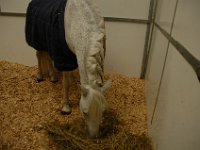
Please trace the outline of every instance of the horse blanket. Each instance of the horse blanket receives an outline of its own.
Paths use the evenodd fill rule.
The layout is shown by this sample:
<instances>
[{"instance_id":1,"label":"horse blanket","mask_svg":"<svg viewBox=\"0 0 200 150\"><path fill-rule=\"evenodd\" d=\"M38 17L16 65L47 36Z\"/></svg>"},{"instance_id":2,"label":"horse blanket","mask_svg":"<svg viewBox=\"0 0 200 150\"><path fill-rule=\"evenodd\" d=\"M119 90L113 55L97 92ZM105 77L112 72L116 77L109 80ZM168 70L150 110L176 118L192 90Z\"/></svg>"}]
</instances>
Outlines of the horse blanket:
<instances>
[{"instance_id":1,"label":"horse blanket","mask_svg":"<svg viewBox=\"0 0 200 150\"><path fill-rule=\"evenodd\" d=\"M35 49L39 51L47 51L54 62L54 65L58 70L63 71L70 71L76 69L78 65L77 64L77 60L75 55L69 48L65 39L64 18L65 7L67 2L67 0L32 0L29 4L27 9L26 20L25 32L26 36L26 40L28 44L29 45Z\"/></svg>"}]
</instances>

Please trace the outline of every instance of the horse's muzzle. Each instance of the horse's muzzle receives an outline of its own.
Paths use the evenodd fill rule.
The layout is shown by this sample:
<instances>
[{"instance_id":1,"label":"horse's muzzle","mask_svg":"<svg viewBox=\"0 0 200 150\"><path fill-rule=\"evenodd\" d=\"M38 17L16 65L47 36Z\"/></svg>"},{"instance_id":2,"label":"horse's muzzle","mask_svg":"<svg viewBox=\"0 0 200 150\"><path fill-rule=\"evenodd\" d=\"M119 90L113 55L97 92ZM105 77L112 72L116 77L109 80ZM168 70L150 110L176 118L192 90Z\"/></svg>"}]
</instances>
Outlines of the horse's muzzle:
<instances>
[{"instance_id":1,"label":"horse's muzzle","mask_svg":"<svg viewBox=\"0 0 200 150\"><path fill-rule=\"evenodd\" d=\"M86 124L85 128L89 138L93 139L98 138L99 138L99 130L95 130L95 131L90 129L89 131L89 129L87 125Z\"/></svg>"},{"instance_id":2,"label":"horse's muzzle","mask_svg":"<svg viewBox=\"0 0 200 150\"><path fill-rule=\"evenodd\" d=\"M99 133L95 134L93 134L89 133L89 138L94 139L99 138Z\"/></svg>"}]
</instances>

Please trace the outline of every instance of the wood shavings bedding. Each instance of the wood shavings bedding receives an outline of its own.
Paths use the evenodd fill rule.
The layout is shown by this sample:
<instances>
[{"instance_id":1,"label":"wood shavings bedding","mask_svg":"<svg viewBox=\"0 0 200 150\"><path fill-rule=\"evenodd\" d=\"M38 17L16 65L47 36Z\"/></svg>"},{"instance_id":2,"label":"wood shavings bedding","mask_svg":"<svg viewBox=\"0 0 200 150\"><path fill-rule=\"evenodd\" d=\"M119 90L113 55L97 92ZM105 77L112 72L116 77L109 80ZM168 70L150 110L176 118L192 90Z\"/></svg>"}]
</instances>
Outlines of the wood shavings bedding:
<instances>
[{"instance_id":1,"label":"wood shavings bedding","mask_svg":"<svg viewBox=\"0 0 200 150\"><path fill-rule=\"evenodd\" d=\"M72 108L72 113L68 116L63 116L60 112L63 101L62 97L63 97L62 85L61 80L55 84L48 81L48 79L42 82L36 83L36 76L37 66L31 67L5 61L0 61L0 149L26 150L56 149L55 144L49 139L44 126L53 122L58 122L61 124L66 124L71 123L81 117L79 110L79 106L80 90L78 86L79 80L77 72L72 73L74 78L70 92L70 97ZM147 129L147 118L146 105L144 91L144 81L140 79L114 74L106 74L104 79L112 79L113 83L105 95L109 105L110 111L114 113L120 123L115 125L120 129L124 130L130 134L136 135L139 137L144 137L148 140Z\"/></svg>"}]
</instances>

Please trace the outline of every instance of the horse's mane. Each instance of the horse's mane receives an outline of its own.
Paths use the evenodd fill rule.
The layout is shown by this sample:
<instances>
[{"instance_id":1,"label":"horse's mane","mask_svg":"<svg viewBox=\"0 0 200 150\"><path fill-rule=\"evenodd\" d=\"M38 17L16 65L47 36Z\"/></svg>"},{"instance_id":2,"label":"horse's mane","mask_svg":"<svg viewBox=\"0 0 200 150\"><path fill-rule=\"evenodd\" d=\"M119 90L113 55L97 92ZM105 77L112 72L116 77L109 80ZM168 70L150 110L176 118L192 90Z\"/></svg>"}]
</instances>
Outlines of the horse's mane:
<instances>
[{"instance_id":1,"label":"horse's mane","mask_svg":"<svg viewBox=\"0 0 200 150\"><path fill-rule=\"evenodd\" d=\"M91 36L89 40L89 45L90 45L87 53L86 62L87 73L89 81L89 84L94 85L99 84L97 85L102 85L103 83L103 79L104 65L103 67L105 54L104 46L105 30L105 26L103 17L102 17L98 8L95 4L90 1L92 0L85 0L91 7L90 7L91 9L94 13L94 17L92 18L97 20L95 21L97 26L96 30L91 33Z\"/></svg>"},{"instance_id":2,"label":"horse's mane","mask_svg":"<svg viewBox=\"0 0 200 150\"><path fill-rule=\"evenodd\" d=\"M94 33L91 38L91 44L88 51L86 59L86 66L87 70L88 78L90 82L90 84L103 84L103 79L104 65L103 67L104 61L104 51L103 44L101 42L103 39L104 34L102 33Z\"/></svg>"},{"instance_id":3,"label":"horse's mane","mask_svg":"<svg viewBox=\"0 0 200 150\"><path fill-rule=\"evenodd\" d=\"M76 46L71 46L72 51L75 52L79 60L82 64L79 63L79 68L82 76L82 80L83 84L88 84L94 87L99 87L95 85L102 85L103 83L103 72L104 56L105 52L103 44L105 37L105 30L104 19L101 15L99 10L95 3L91 0L69 0L68 3L70 7L71 5L72 12L70 13L76 13L75 18L65 18L71 20L73 19L74 22L73 26L69 36L68 42L70 43L70 38L72 39L71 44L73 44ZM77 41L75 41L78 37L80 33L85 39L81 39L80 43L79 45ZM83 28L76 28L76 26L75 22L77 22L78 26L77 27L81 27L80 23L82 20L85 24L82 24ZM71 17L69 13L68 13L67 17ZM80 53L81 49L84 49L84 51Z\"/></svg>"}]
</instances>

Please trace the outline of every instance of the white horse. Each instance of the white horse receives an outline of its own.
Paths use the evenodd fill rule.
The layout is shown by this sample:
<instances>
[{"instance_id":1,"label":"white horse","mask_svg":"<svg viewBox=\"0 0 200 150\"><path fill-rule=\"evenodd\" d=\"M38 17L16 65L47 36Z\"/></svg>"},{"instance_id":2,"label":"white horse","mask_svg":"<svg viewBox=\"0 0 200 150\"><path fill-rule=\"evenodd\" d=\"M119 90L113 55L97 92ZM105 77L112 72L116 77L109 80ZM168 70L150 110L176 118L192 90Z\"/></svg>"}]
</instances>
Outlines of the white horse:
<instances>
[{"instance_id":1,"label":"white horse","mask_svg":"<svg viewBox=\"0 0 200 150\"><path fill-rule=\"evenodd\" d=\"M81 86L80 84L81 89L80 110L84 117L89 133L90 137L97 137L99 133L99 127L102 120L102 115L107 107L107 103L105 98L103 94L110 85L112 83L110 82L103 83L103 68L105 53L105 29L104 20L101 16L99 11L97 7L91 2L94 0L68 0L65 9L64 19L65 35L67 43L70 49L76 56L79 70L80 78ZM68 71L63 72L64 94L64 98L65 102L62 111L67 114L71 114L71 108L69 104L69 96L70 72ZM37 51L38 65L38 73L37 77L39 81L42 79L42 71L41 60L47 53L45 52ZM50 75L52 81L56 80L55 70L50 62Z\"/></svg>"}]
</instances>

